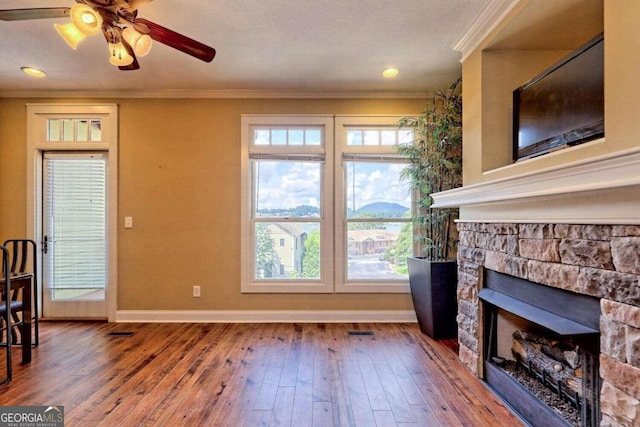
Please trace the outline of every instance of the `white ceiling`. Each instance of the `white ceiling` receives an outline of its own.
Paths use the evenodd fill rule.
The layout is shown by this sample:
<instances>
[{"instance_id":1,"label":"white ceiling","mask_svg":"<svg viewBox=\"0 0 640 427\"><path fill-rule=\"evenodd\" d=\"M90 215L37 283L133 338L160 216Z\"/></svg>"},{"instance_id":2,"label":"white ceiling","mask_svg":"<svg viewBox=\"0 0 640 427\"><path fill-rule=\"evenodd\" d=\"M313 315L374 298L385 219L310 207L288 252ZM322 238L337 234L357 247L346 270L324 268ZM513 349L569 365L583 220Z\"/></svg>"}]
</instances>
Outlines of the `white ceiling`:
<instances>
[{"instance_id":1,"label":"white ceiling","mask_svg":"<svg viewBox=\"0 0 640 427\"><path fill-rule=\"evenodd\" d=\"M155 93L241 92L358 93L422 93L446 86L461 74L460 53L452 50L490 0L184 0L178 1L156 0L140 9L139 16L212 46L218 51L213 63L206 63L155 42L149 55L139 59L141 70L121 71L109 64L107 45L102 35L84 39L74 52L53 29L53 23L67 23L69 18L25 21L0 21L0 96L66 91L104 93L125 91L133 96ZM0 9L73 6L74 0L0 0ZM20 71L21 66L32 66L48 72L44 79L29 78ZM381 78L381 69L392 64L402 70L397 78L390 80Z\"/></svg>"}]
</instances>

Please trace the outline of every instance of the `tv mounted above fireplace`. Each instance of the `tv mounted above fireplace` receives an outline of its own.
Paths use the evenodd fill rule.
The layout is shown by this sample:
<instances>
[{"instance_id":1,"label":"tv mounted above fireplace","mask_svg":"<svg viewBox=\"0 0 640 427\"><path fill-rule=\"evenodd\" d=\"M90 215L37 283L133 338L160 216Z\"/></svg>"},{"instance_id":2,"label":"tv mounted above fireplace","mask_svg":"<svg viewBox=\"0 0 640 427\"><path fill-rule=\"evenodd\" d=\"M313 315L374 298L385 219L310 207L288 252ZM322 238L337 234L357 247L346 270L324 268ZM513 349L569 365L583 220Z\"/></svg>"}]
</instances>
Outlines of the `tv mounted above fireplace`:
<instances>
[{"instance_id":1,"label":"tv mounted above fireplace","mask_svg":"<svg viewBox=\"0 0 640 427\"><path fill-rule=\"evenodd\" d=\"M533 157L561 148L580 144L604 136L604 43L602 33L562 60L518 88L513 93L513 156L515 161Z\"/></svg>"}]
</instances>

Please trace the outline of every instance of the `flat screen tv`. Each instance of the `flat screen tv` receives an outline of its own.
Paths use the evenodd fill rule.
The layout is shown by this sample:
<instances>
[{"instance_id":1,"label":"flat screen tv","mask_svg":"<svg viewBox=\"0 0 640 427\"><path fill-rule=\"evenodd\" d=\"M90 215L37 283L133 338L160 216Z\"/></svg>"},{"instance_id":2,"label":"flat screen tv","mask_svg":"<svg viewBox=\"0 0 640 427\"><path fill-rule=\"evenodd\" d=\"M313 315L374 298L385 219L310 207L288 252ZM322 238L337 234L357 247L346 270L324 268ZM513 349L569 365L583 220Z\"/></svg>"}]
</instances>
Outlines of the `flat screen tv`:
<instances>
[{"instance_id":1,"label":"flat screen tv","mask_svg":"<svg viewBox=\"0 0 640 427\"><path fill-rule=\"evenodd\" d=\"M565 58L518 88L513 93L513 156L515 161L533 157L558 149L583 143L604 136L604 37L600 35Z\"/></svg>"}]
</instances>

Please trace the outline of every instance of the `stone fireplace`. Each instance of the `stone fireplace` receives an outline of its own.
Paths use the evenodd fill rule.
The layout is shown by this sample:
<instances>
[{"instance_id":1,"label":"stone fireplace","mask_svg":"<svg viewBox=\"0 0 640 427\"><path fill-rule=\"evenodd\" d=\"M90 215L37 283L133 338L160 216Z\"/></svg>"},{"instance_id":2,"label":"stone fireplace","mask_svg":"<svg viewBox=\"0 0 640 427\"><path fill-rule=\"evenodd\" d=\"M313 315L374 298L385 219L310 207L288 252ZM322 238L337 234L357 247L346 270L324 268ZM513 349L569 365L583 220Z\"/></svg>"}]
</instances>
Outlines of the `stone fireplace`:
<instances>
[{"instance_id":1,"label":"stone fireplace","mask_svg":"<svg viewBox=\"0 0 640 427\"><path fill-rule=\"evenodd\" d=\"M532 425L549 427L558 426L597 427L601 418L599 399L601 387L599 371L600 330L599 323L601 312L599 298L547 286L484 268L483 287L479 293L484 329L483 365L485 382L527 421Z\"/></svg>"},{"instance_id":2,"label":"stone fireplace","mask_svg":"<svg viewBox=\"0 0 640 427\"><path fill-rule=\"evenodd\" d=\"M464 364L481 378L486 378L483 355L488 338L483 322L485 310L479 295L484 287L485 268L549 287L599 299L601 313L599 319L600 345L595 349L601 380L599 401L602 418L600 423L605 426L640 425L640 225L595 225L471 222L460 221L458 225L459 234L458 269L458 299L459 355Z\"/></svg>"}]
</instances>

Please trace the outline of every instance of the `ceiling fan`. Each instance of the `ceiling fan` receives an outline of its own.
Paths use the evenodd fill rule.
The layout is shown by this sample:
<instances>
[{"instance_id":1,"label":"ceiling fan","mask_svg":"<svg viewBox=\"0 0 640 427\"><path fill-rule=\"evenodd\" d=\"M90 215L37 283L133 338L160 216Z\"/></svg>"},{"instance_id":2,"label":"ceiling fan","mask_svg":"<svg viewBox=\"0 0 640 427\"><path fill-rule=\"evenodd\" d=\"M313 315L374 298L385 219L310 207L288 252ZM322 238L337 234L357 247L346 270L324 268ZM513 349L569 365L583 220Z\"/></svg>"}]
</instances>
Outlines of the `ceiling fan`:
<instances>
[{"instance_id":1,"label":"ceiling fan","mask_svg":"<svg viewBox=\"0 0 640 427\"><path fill-rule=\"evenodd\" d=\"M74 0L77 2L71 8L67 7L33 8L0 10L0 20L9 21L71 17L71 23L53 25L70 47L76 49L79 42L88 36L102 32L109 46L110 62L121 70L135 70L140 68L137 58L146 55L149 51L153 40L171 47L206 62L211 62L216 54L215 49L195 40L145 19L137 17L139 8L153 0Z\"/></svg>"}]
</instances>

